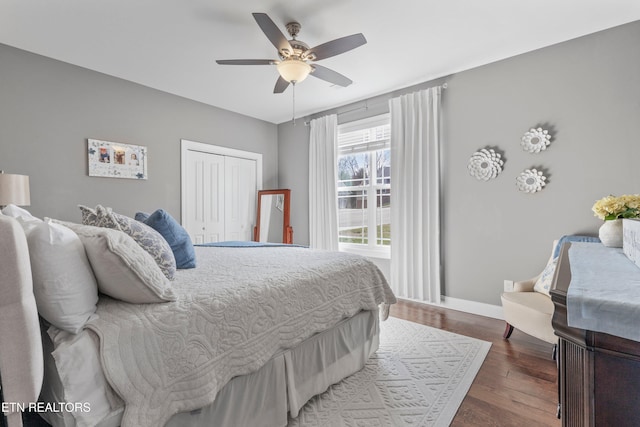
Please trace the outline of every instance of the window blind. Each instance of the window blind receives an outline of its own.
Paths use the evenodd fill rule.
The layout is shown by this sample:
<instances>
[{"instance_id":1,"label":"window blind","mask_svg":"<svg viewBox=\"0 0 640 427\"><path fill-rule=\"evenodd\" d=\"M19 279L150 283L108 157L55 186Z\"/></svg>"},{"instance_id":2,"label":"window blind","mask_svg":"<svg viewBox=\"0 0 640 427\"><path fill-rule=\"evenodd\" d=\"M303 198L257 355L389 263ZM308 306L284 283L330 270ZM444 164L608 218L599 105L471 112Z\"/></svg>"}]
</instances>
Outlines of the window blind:
<instances>
[{"instance_id":1,"label":"window blind","mask_svg":"<svg viewBox=\"0 0 640 427\"><path fill-rule=\"evenodd\" d=\"M390 120L388 114L382 115L343 124L338 127L338 155L345 155L389 148L390 144Z\"/></svg>"}]
</instances>

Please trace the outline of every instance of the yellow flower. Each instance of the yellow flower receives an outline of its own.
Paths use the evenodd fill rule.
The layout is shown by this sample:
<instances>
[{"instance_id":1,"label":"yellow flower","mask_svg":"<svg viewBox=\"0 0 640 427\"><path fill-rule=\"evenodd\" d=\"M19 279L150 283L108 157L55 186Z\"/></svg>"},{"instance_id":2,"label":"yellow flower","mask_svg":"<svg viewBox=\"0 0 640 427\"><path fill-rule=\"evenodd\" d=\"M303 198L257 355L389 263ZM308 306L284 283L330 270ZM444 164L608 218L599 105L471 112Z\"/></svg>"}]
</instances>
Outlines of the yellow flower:
<instances>
[{"instance_id":1,"label":"yellow flower","mask_svg":"<svg viewBox=\"0 0 640 427\"><path fill-rule=\"evenodd\" d=\"M640 217L640 195L636 194L634 195L625 195L617 197L610 195L596 201L592 208L593 214L603 220L611 220L619 218L635 218Z\"/></svg>"}]
</instances>

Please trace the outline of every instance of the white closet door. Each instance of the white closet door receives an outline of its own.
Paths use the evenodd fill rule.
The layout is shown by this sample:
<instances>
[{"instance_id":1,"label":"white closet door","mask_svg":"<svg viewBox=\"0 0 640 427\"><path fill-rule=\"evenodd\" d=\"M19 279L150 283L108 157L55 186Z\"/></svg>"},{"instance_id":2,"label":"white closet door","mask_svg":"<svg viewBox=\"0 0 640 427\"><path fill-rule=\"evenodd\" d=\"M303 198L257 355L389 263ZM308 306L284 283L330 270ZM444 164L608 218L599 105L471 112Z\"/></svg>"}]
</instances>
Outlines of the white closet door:
<instances>
[{"instance_id":1,"label":"white closet door","mask_svg":"<svg viewBox=\"0 0 640 427\"><path fill-rule=\"evenodd\" d=\"M184 212L183 225L188 232L194 244L200 244L225 240L224 191L225 157L220 155L188 150L186 157L186 201Z\"/></svg>"},{"instance_id":2,"label":"white closet door","mask_svg":"<svg viewBox=\"0 0 640 427\"><path fill-rule=\"evenodd\" d=\"M247 159L227 156L225 159L225 185L224 189L225 201L225 210L224 214L225 222L225 240L234 240L247 241L252 240L253 234L253 228L255 224L257 191L256 178L256 160Z\"/></svg>"}]
</instances>

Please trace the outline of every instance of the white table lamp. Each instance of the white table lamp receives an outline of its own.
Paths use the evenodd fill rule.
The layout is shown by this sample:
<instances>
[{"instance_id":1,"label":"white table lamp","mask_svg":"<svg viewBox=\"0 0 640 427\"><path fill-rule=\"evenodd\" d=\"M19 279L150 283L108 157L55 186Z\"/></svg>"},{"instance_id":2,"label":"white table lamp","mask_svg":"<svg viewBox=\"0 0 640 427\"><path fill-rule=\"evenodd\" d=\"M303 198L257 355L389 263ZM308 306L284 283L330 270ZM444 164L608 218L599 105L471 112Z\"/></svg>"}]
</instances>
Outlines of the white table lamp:
<instances>
[{"instance_id":1,"label":"white table lamp","mask_svg":"<svg viewBox=\"0 0 640 427\"><path fill-rule=\"evenodd\" d=\"M30 201L29 176L13 174L7 174L0 170L0 207L12 204L20 206L30 206Z\"/></svg>"}]
</instances>

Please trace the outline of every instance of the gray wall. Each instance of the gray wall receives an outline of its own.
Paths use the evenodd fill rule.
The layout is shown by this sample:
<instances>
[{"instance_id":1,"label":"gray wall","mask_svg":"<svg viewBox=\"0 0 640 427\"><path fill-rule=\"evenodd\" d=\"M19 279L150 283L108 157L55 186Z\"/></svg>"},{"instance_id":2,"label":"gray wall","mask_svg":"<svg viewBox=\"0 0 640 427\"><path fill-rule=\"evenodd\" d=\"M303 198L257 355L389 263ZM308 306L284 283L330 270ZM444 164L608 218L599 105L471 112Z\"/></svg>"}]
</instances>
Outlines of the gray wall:
<instances>
[{"instance_id":1,"label":"gray wall","mask_svg":"<svg viewBox=\"0 0 640 427\"><path fill-rule=\"evenodd\" d=\"M277 127L272 124L199 103L133 83L23 51L0 44L0 168L6 172L30 175L31 189L31 212L35 215L71 220L81 219L76 204L109 206L124 214L132 215L138 210L151 211L161 207L176 217L180 217L180 139L186 139L244 150L263 154L263 172L264 188L277 188ZM141 180L89 177L87 167L87 138L148 146L148 180Z\"/></svg>"},{"instance_id":2,"label":"gray wall","mask_svg":"<svg viewBox=\"0 0 640 427\"><path fill-rule=\"evenodd\" d=\"M590 212L594 201L608 194L640 193L640 143L640 51L637 47L640 36L640 21L448 76L448 88L443 93L443 181L444 185L443 230L444 294L450 297L498 305L504 279L524 279L534 276L543 269L550 253L552 240L564 234L596 234L601 222ZM297 243L308 243L308 166L308 128L279 124L279 185L293 190L292 218ZM504 153L504 171L495 181L481 182L468 175L467 162L472 153L486 146L496 147ZM529 128L540 125L552 131L552 144L541 154L528 154L520 148L520 138ZM531 195L517 192L514 179L523 170L532 167L547 171L548 183L542 192ZM386 98L441 83L434 81L371 100L367 103L386 111ZM371 108L339 116L341 122L357 119L374 112ZM358 106L351 104L335 111L346 111Z\"/></svg>"},{"instance_id":3,"label":"gray wall","mask_svg":"<svg viewBox=\"0 0 640 427\"><path fill-rule=\"evenodd\" d=\"M290 203L290 224L293 230L293 237L294 243L308 245L309 241L309 162L308 158L309 152L309 128L303 124L303 120L297 120L295 127L291 123L279 124L278 129L278 145L279 161L278 182L280 188L287 188L292 189Z\"/></svg>"}]
</instances>

